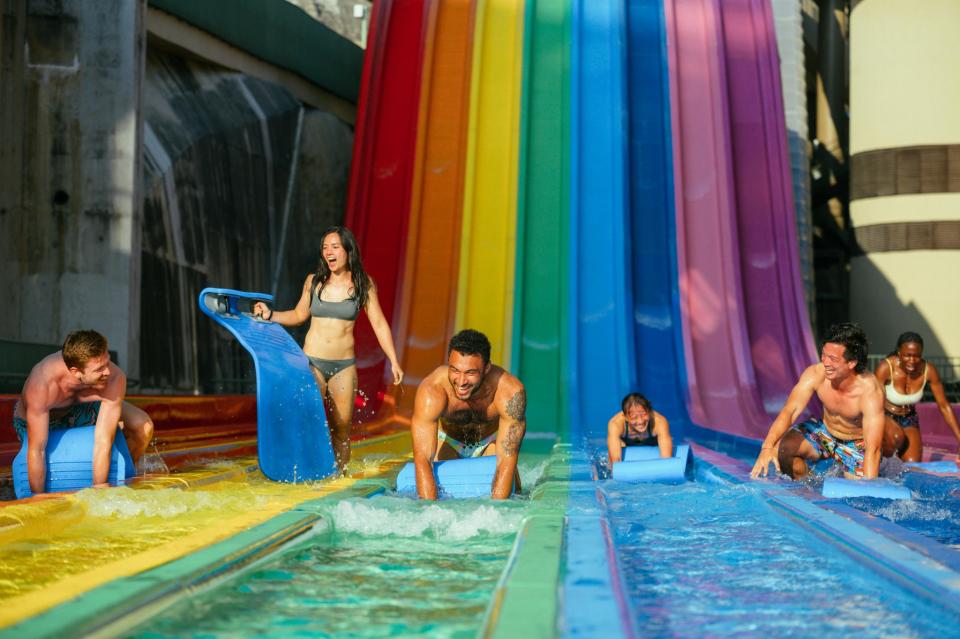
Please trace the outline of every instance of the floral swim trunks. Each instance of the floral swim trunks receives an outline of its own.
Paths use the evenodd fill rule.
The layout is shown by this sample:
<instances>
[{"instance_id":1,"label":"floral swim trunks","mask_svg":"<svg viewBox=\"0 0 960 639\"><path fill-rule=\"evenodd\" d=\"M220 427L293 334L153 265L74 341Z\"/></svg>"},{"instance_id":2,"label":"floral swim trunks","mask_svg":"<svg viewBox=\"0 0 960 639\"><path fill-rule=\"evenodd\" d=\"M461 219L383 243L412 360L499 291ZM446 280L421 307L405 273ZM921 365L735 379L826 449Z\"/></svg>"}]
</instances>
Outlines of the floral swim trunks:
<instances>
[{"instance_id":1,"label":"floral swim trunks","mask_svg":"<svg viewBox=\"0 0 960 639\"><path fill-rule=\"evenodd\" d=\"M796 430L803 434L804 438L811 443L821 459L832 458L840 464L846 472L861 477L863 476L864 448L864 440L840 440L832 435L821 420L811 418L794 426Z\"/></svg>"},{"instance_id":2,"label":"floral swim trunks","mask_svg":"<svg viewBox=\"0 0 960 639\"><path fill-rule=\"evenodd\" d=\"M91 426L96 424L101 401L77 403L67 408L51 411L49 419L49 431L60 430L83 426ZM18 437L21 442L25 441L27 436L27 421L17 415L20 405L19 400L14 409L13 425Z\"/></svg>"}]
</instances>

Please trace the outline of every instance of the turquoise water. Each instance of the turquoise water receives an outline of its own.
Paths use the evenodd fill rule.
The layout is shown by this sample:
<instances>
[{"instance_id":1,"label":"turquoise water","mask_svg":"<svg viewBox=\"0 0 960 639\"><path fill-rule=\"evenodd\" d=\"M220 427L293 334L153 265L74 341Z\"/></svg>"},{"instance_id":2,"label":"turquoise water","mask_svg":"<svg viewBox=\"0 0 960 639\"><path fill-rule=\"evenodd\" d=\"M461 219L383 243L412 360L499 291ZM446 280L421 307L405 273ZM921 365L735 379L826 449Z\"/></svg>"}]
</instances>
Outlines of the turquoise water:
<instances>
[{"instance_id":1,"label":"turquoise water","mask_svg":"<svg viewBox=\"0 0 960 639\"><path fill-rule=\"evenodd\" d=\"M451 501L426 506L404 497L384 496L365 500L343 500L327 511L335 529L332 535L307 540L211 591L183 600L127 635L140 638L263 637L475 637L526 510L527 502Z\"/></svg>"},{"instance_id":2,"label":"turquoise water","mask_svg":"<svg viewBox=\"0 0 960 639\"><path fill-rule=\"evenodd\" d=\"M960 619L893 584L770 509L750 485L721 485L693 482L680 486L631 485L608 482L605 487L617 547L636 623L644 637L880 637L955 637Z\"/></svg>"}]
</instances>

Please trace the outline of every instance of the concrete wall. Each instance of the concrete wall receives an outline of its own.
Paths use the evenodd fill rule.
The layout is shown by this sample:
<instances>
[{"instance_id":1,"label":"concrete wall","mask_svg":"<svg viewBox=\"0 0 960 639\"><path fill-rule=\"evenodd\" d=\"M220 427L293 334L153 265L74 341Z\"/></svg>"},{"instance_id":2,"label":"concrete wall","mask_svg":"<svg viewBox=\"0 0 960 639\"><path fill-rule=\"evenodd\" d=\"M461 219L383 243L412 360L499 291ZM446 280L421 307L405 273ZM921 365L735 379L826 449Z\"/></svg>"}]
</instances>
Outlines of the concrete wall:
<instances>
[{"instance_id":1,"label":"concrete wall","mask_svg":"<svg viewBox=\"0 0 960 639\"><path fill-rule=\"evenodd\" d=\"M140 244L140 153L139 99L144 57L143 0L6 0L0 4L0 234L0 288L5 292L4 312L0 314L0 339L60 344L67 331L84 326L104 333L118 353L119 364L135 377L138 369L139 260Z\"/></svg>"},{"instance_id":2,"label":"concrete wall","mask_svg":"<svg viewBox=\"0 0 960 639\"><path fill-rule=\"evenodd\" d=\"M852 260L851 316L863 324L871 338L874 353L893 349L896 336L904 330L916 330L924 336L929 355L960 355L960 296L952 279L960 270L960 75L955 71L960 65L960 4L954 0L925 0L920 7L910 0L861 0L851 13L851 218L865 255Z\"/></svg>"}]
</instances>

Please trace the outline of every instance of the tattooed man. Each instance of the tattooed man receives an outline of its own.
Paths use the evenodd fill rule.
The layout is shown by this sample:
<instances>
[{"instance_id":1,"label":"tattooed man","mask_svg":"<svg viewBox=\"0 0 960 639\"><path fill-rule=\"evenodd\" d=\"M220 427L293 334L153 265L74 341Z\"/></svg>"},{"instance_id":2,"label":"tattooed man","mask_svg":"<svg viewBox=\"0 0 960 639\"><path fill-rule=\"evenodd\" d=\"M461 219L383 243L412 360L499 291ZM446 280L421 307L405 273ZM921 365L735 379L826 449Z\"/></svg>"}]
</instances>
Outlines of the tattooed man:
<instances>
[{"instance_id":1,"label":"tattooed man","mask_svg":"<svg viewBox=\"0 0 960 639\"><path fill-rule=\"evenodd\" d=\"M520 380L490 361L490 343L485 335L475 330L466 329L453 336L448 347L448 363L432 371L418 386L411 428L418 495L423 499L437 499L437 489L432 466L432 461L496 455L498 461L490 495L495 499L509 498L514 482L519 492L520 486L517 464L519 451L526 429L525 415L526 399L524 387Z\"/></svg>"}]
</instances>

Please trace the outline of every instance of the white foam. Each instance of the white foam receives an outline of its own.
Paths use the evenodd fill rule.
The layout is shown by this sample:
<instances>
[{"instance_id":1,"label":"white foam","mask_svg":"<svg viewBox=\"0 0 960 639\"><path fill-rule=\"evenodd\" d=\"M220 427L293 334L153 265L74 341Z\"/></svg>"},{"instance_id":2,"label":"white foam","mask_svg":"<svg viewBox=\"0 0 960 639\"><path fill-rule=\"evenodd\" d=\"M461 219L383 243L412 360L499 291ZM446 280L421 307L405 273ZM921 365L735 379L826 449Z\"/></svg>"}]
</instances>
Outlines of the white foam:
<instances>
[{"instance_id":1,"label":"white foam","mask_svg":"<svg viewBox=\"0 0 960 639\"><path fill-rule=\"evenodd\" d=\"M153 517L170 518L204 510L225 511L233 510L240 511L252 510L263 505L268 500L264 497L250 494L230 495L220 492L171 489L135 490L125 487L121 487L108 490L90 489L77 493L77 499L86 506L88 516L128 518L137 517Z\"/></svg>"},{"instance_id":2,"label":"white foam","mask_svg":"<svg viewBox=\"0 0 960 639\"><path fill-rule=\"evenodd\" d=\"M361 501L345 500L338 503L331 512L337 532L349 532L367 536L381 536L385 534L404 538L427 537L442 540L459 541L487 535L499 536L514 533L518 530L524 515L524 509L496 506L488 504L476 505L460 503L435 503L426 506L408 499L384 497L373 501Z\"/></svg>"}]
</instances>

